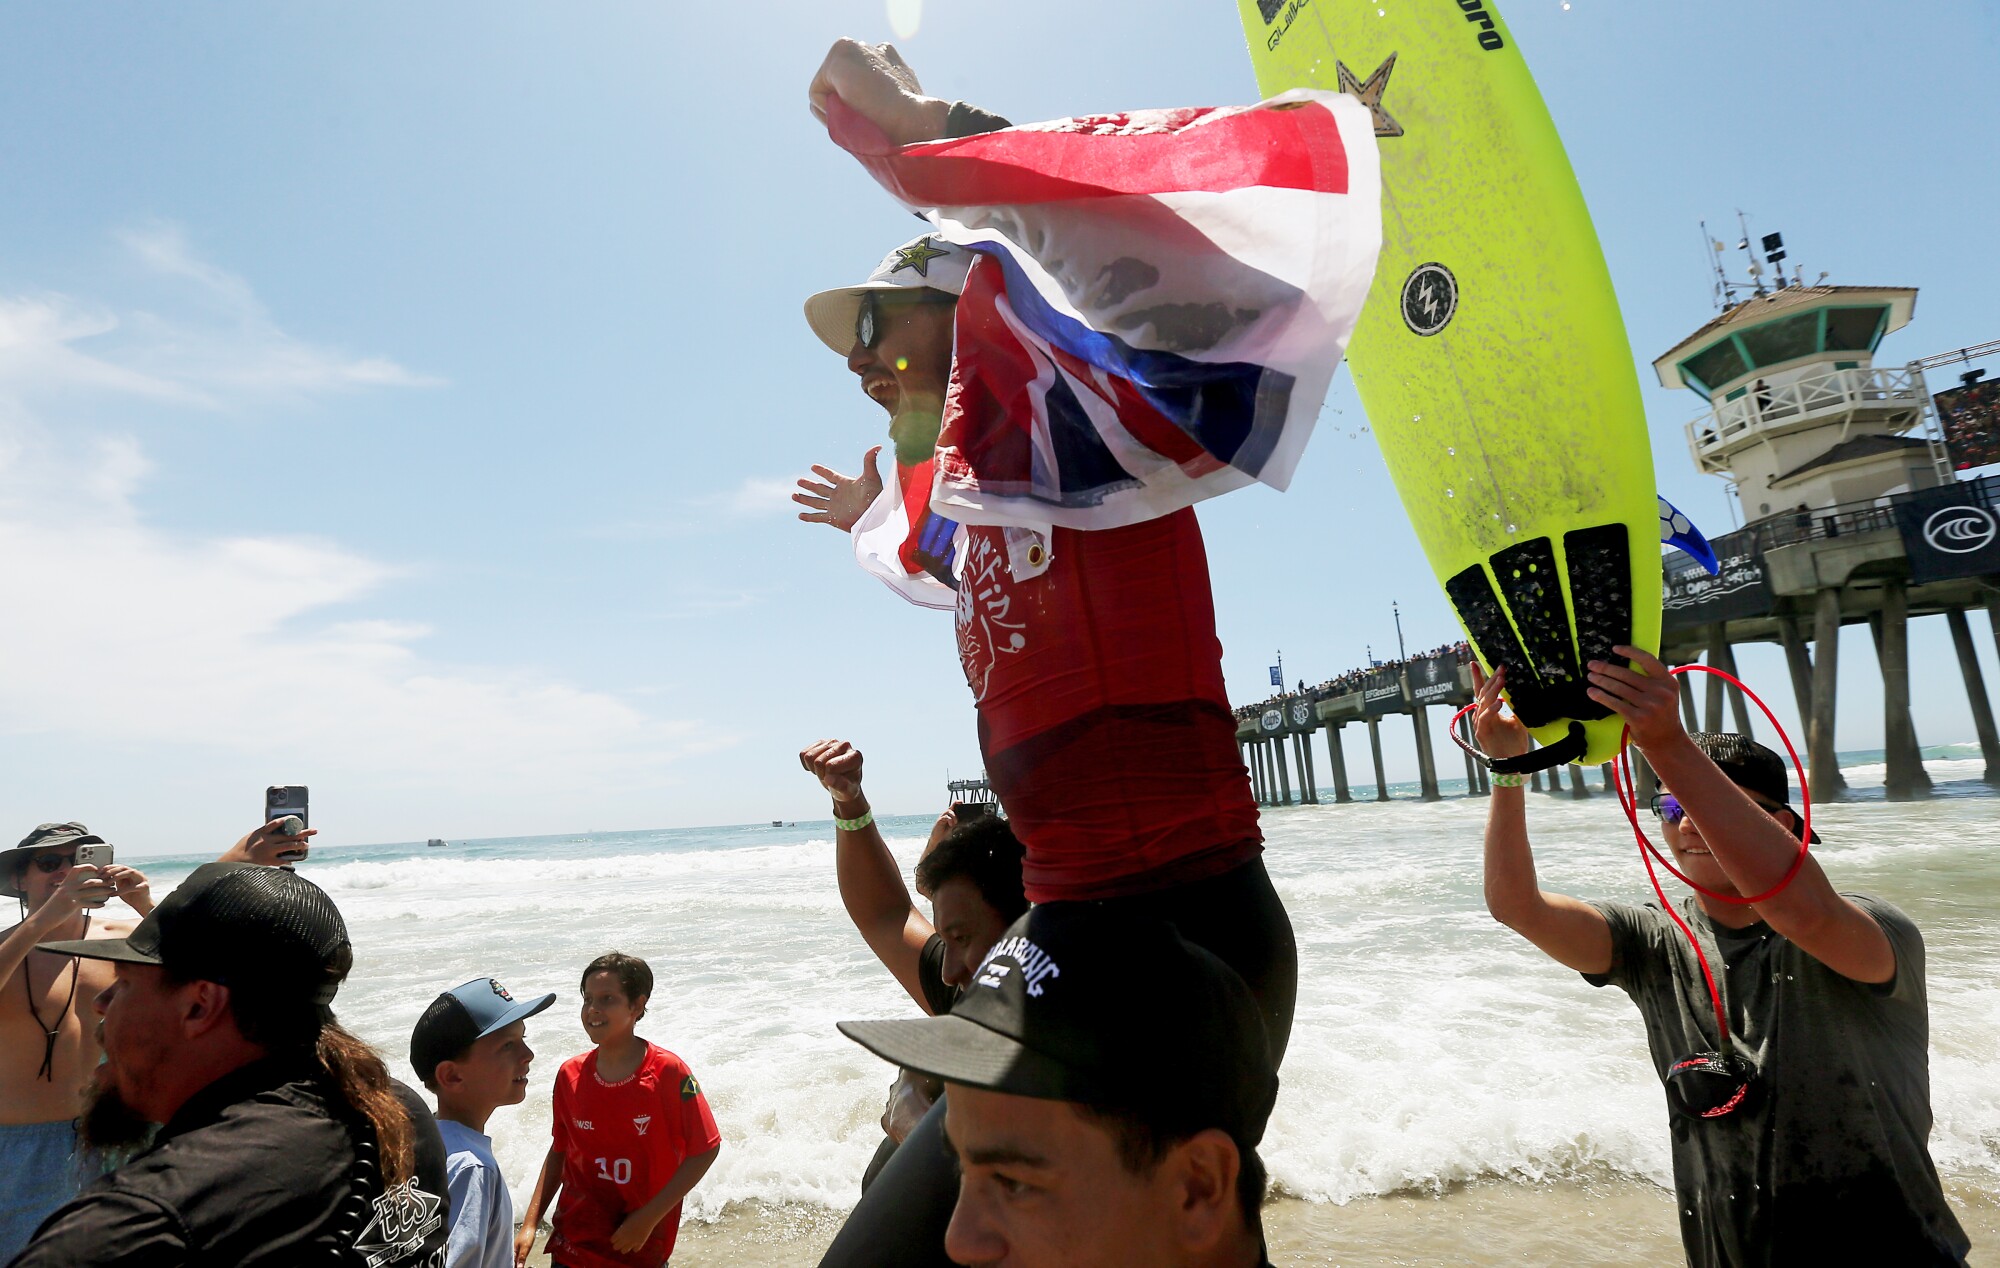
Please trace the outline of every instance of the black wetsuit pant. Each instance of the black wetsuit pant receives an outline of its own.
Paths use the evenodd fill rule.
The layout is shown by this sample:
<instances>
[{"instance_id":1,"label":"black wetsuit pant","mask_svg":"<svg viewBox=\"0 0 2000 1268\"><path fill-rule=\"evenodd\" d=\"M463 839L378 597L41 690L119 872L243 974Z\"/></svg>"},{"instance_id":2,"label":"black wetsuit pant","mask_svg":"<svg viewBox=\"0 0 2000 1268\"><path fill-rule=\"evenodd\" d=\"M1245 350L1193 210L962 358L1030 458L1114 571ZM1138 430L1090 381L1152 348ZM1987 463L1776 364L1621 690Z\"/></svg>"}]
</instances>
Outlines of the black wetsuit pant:
<instances>
[{"instance_id":1,"label":"black wetsuit pant","mask_svg":"<svg viewBox=\"0 0 2000 1268\"><path fill-rule=\"evenodd\" d=\"M1297 949L1290 921L1259 859L1216 877L1153 893L1097 902L1090 905L1161 918L1175 925L1183 937L1220 957L1245 979L1263 1011L1275 1061L1281 1061L1292 1025L1298 982ZM945 1151L943 1136L944 1100L940 1100L881 1167L820 1264L822 1268L942 1268L952 1262L943 1251L944 1238L958 1192L956 1161Z\"/></svg>"}]
</instances>

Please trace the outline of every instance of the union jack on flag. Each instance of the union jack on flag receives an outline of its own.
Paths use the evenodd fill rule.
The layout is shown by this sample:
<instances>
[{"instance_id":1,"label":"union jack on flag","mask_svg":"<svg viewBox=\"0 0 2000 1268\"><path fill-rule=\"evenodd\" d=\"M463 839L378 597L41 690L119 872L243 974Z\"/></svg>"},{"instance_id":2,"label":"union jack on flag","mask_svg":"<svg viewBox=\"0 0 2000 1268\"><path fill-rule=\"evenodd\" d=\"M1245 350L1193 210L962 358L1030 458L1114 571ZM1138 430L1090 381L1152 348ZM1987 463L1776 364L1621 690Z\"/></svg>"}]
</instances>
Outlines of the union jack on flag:
<instances>
[{"instance_id":1,"label":"union jack on flag","mask_svg":"<svg viewBox=\"0 0 2000 1268\"><path fill-rule=\"evenodd\" d=\"M1371 112L1348 96L1296 89L1255 106L1159 110L1070 119L897 148L837 99L830 110L831 133L897 198L932 222L940 238L979 253L957 308L954 362L928 500L935 515L964 523L1102 530L1147 520L1258 480L1283 490L1292 477L1370 286L1380 242L1380 179ZM915 525L915 488L897 491L896 517Z\"/></svg>"}]
</instances>

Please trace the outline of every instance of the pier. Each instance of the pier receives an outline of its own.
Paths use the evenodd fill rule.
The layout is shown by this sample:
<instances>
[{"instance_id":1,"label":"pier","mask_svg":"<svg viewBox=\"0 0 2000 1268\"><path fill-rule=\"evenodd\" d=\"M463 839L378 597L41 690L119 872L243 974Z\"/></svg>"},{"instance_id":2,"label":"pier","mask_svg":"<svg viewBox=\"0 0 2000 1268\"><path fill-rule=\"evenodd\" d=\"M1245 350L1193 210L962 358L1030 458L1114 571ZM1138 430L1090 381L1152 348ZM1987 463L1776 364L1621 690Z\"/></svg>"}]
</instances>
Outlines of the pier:
<instances>
[{"instance_id":1,"label":"pier","mask_svg":"<svg viewBox=\"0 0 2000 1268\"><path fill-rule=\"evenodd\" d=\"M1889 368L1871 361L1881 338L1909 323L1917 292L1905 287L1805 286L1777 270L1778 286L1767 290L1758 266L1753 287L1719 283L1721 312L1652 363L1663 386L1691 389L1710 406L1684 429L1695 470L1727 479L1746 526L1711 541L1722 567L1715 577L1679 550L1663 556L1662 659L1672 666L1699 663L1736 674L1736 647L1764 641L1782 646L1804 738L1812 801L1839 801L1846 789L1835 755L1840 629L1867 624L1883 689L1886 796L1900 801L1929 795L1910 690L1909 625L1914 618L1945 618L1981 752L1984 781L2000 787L2000 738L1975 639L1989 635L2000 654L2000 475L1961 479L1959 473L2000 462L2000 383L1981 382L1984 371L1962 372L1959 387L1934 396L1926 372L2000 355L1999 341ZM1391 718L1408 717L1416 747L1421 798L1439 798L1430 709L1446 706L1445 718L1472 698L1470 666L1455 652L1347 674L1337 689L1300 690L1239 712L1238 741L1261 805L1285 805L1300 803L1322 803L1313 751L1322 735L1335 804L1354 801L1347 768L1345 726L1365 726L1377 800L1388 800L1380 730ZM1679 686L1688 729L1752 732L1752 710L1743 693L1714 675L1683 675ZM1583 771L1561 767L1533 778L1533 787L1587 797ZM1486 772L1467 754L1464 759L1469 796L1487 792ZM1777 234L1763 240L1768 267L1784 260ZM1651 772L1634 760L1641 796L1652 792Z\"/></svg>"}]
</instances>

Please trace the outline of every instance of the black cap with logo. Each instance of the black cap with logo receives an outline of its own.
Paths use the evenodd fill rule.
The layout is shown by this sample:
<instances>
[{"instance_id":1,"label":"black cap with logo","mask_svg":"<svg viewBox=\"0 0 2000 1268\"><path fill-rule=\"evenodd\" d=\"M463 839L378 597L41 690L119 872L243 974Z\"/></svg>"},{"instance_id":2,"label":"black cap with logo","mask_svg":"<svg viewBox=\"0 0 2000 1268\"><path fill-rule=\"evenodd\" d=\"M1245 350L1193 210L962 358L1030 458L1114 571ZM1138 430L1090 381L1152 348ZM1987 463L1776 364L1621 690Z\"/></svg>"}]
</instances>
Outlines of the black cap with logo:
<instances>
[{"instance_id":1,"label":"black cap with logo","mask_svg":"<svg viewBox=\"0 0 2000 1268\"><path fill-rule=\"evenodd\" d=\"M1738 787L1788 810L1791 769L1785 758L1773 750L1741 734L1725 732L1693 732L1689 738ZM1814 832L1809 840L1818 844L1818 833Z\"/></svg>"},{"instance_id":2,"label":"black cap with logo","mask_svg":"<svg viewBox=\"0 0 2000 1268\"><path fill-rule=\"evenodd\" d=\"M324 1008L330 1005L352 961L348 933L338 909L321 888L292 871L243 863L211 863L199 867L154 908L126 938L59 941L40 944L42 950L85 958L165 966L176 978L298 991Z\"/></svg>"},{"instance_id":3,"label":"black cap with logo","mask_svg":"<svg viewBox=\"0 0 2000 1268\"><path fill-rule=\"evenodd\" d=\"M1025 1097L1071 1101L1111 1110L1165 1111L1194 1130L1218 1127L1247 1147L1260 1142L1278 1090L1262 1016L1243 979L1209 951L1186 942L1170 925L1089 905L1064 903L1035 908L1014 923L993 947L950 1015L914 1020L840 1022L839 1030L886 1060L947 1081Z\"/></svg>"},{"instance_id":4,"label":"black cap with logo","mask_svg":"<svg viewBox=\"0 0 2000 1268\"><path fill-rule=\"evenodd\" d=\"M45 823L38 825L14 847L6 852L10 856L17 852L67 847L72 849L81 844L105 844L103 837L91 833L81 822L70 821L61 823ZM15 881L15 866L0 864L0 897L23 897Z\"/></svg>"}]
</instances>

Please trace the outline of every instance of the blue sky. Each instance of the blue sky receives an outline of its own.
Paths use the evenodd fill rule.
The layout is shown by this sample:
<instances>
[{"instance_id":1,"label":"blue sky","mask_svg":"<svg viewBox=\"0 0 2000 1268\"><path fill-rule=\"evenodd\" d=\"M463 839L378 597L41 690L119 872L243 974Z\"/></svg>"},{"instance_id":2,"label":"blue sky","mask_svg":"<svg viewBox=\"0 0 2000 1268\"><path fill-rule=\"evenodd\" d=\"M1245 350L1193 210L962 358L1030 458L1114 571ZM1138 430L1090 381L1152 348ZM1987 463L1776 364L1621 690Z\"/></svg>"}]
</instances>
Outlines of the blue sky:
<instances>
[{"instance_id":1,"label":"blue sky","mask_svg":"<svg viewBox=\"0 0 2000 1268\"><path fill-rule=\"evenodd\" d=\"M805 293L861 276L913 223L825 140L803 107L806 80L834 36L891 36L884 0L755 6L470 4L7 6L0 18L0 602L0 826L79 817L133 851L208 848L254 823L266 782L308 782L326 844L821 817L824 802L792 757L805 741L840 733L864 745L878 804L921 811L979 762L947 618L908 607L854 569L838 536L790 518L789 482L816 459L850 469L882 420L799 317ZM1914 324L1883 347L1890 362L1997 337L1993 66L2000 20L1985 0L1875 4L1515 0L1504 9L1562 129L1611 263L1647 393L1662 490L1715 533L1730 526L1720 483L1695 476L1679 440L1696 398L1658 389L1644 364L1710 315L1696 220L1781 231L1810 276L1924 288ZM1394 646L1393 599L1413 648L1455 637L1343 374L1290 493L1247 490L1204 507L1232 694L1260 699L1276 648L1293 676L1319 680ZM894 0L918 29L900 44L930 90L1028 120L1096 110L1250 100L1256 93L1231 2L1130 6ZM1971 728L1941 620L1914 631L1918 728L1926 743L1970 738ZM1871 650L1853 635L1843 663L1843 747L1872 747L1881 733ZM1743 666L1791 719L1781 661L1753 649ZM1391 733L1391 775L1415 769L1407 735ZM2000 686L1984 621L1977 623L1990 682Z\"/></svg>"}]
</instances>

